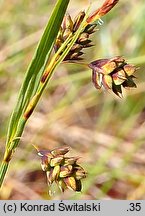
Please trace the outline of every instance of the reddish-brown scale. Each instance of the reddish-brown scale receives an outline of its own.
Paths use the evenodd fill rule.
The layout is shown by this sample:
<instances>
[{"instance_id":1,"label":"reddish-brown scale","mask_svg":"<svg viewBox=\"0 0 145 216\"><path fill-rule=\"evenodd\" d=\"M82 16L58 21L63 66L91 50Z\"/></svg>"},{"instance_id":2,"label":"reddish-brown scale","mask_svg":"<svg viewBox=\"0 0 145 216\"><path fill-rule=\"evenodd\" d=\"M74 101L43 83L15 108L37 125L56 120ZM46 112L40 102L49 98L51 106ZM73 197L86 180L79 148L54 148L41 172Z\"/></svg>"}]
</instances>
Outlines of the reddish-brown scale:
<instances>
[{"instance_id":1,"label":"reddish-brown scale","mask_svg":"<svg viewBox=\"0 0 145 216\"><path fill-rule=\"evenodd\" d=\"M92 22L96 20L94 19L98 16L99 18L103 16L109 12L118 2L120 0L106 0L102 6L95 11L93 13L89 18L88 16L87 23L91 23Z\"/></svg>"},{"instance_id":2,"label":"reddish-brown scale","mask_svg":"<svg viewBox=\"0 0 145 216\"><path fill-rule=\"evenodd\" d=\"M30 117L34 109L34 107L30 107L32 108L30 109L24 113L24 118L27 119Z\"/></svg>"},{"instance_id":3,"label":"reddish-brown scale","mask_svg":"<svg viewBox=\"0 0 145 216\"><path fill-rule=\"evenodd\" d=\"M46 71L43 75L41 79L41 81L43 84L46 80L48 76L48 72Z\"/></svg>"},{"instance_id":4,"label":"reddish-brown scale","mask_svg":"<svg viewBox=\"0 0 145 216\"><path fill-rule=\"evenodd\" d=\"M11 161L12 154L12 150L11 150L8 152L7 153L4 157L4 161L5 163L9 163L10 159Z\"/></svg>"}]
</instances>

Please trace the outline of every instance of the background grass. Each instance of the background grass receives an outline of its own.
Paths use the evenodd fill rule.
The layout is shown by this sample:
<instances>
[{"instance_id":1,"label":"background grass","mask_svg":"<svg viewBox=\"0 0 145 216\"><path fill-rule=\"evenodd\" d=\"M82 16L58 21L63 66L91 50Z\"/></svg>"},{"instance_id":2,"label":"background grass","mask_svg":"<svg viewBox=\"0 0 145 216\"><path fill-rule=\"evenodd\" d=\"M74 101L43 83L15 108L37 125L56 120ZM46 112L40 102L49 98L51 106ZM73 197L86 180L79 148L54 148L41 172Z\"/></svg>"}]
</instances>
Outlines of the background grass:
<instances>
[{"instance_id":1,"label":"background grass","mask_svg":"<svg viewBox=\"0 0 145 216\"><path fill-rule=\"evenodd\" d=\"M71 64L62 64L57 71L39 104L35 112L28 123L19 148L16 152L11 164L7 178L0 195L0 199L145 199L145 123L145 77L144 73L145 69L145 4L144 0L134 0L130 1L122 0L107 16L103 18L104 23L93 36L93 42L95 46L87 50L85 56L85 61L89 62L99 58L111 57L117 55L124 55L128 60L128 62L136 64L140 69L136 72L137 80L137 89L124 91L124 99L119 99L110 93L100 91L96 90L91 82L91 71L82 66ZM24 76L24 74L33 54L38 41L52 9L54 1L49 0L37 1L23 0L8 0L6 1L0 1L0 91L0 159L2 157L6 135L6 131L10 114L16 101L17 95ZM71 155L77 155L81 157L80 162L88 172L88 176L83 182L83 193L76 193L68 191L61 195L57 189L53 197L49 197L47 193L47 187L45 174L41 170L39 159L33 145L43 148L53 148L66 145L71 146ZM72 0L68 10L73 17L79 12L79 8L85 8L88 2L87 0L76 1ZM93 1L96 8L103 1Z\"/></svg>"}]
</instances>

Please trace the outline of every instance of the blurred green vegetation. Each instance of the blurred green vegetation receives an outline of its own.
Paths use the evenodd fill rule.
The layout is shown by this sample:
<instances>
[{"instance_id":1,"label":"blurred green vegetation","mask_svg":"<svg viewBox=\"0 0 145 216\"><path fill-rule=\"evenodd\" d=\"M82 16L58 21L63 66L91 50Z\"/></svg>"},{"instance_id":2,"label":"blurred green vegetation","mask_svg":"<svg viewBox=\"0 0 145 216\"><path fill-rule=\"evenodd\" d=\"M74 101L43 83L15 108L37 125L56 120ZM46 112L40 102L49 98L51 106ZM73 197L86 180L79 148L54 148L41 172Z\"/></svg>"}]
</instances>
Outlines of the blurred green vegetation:
<instances>
[{"instance_id":1,"label":"blurred green vegetation","mask_svg":"<svg viewBox=\"0 0 145 216\"><path fill-rule=\"evenodd\" d=\"M28 123L19 148L17 150L11 163L7 178L0 196L1 199L145 199L145 122L145 77L144 73L145 69L145 0L122 0L108 15L103 18L104 24L97 27L100 29L92 37L95 46L87 50L85 56L85 61L89 62L96 59L121 55L128 59L128 62L136 64L139 69L136 73L137 81L137 89L125 90L123 99L119 99L110 93L96 90L91 82L91 71L82 66L74 64L62 64L57 70L37 108L32 117ZM1 159L4 151L5 140L8 121L12 110L16 101L17 95L27 67L30 61L38 41L46 24L55 1L5 0L7 1L0 1L0 89L0 143L1 147L0 156ZM87 171L89 176L83 181L83 192L78 194L68 191L63 194L57 191L54 197L49 197L47 193L47 187L45 174L41 171L40 162L33 145L43 148L48 148L52 149L59 146L67 145L71 147L71 155L80 156L80 162ZM68 10L73 17L79 12L78 8L85 9L89 1L85 0L78 1L72 0ZM103 1L93 1L97 6Z\"/></svg>"}]
</instances>

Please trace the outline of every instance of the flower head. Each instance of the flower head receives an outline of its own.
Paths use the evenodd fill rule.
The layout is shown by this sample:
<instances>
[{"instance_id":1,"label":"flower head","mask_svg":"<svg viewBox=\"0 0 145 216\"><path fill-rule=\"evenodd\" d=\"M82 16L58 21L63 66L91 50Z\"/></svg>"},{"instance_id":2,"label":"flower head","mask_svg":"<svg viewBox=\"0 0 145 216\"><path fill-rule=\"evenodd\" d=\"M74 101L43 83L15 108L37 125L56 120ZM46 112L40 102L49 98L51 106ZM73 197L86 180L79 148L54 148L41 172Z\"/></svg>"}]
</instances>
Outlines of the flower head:
<instances>
[{"instance_id":1,"label":"flower head","mask_svg":"<svg viewBox=\"0 0 145 216\"><path fill-rule=\"evenodd\" d=\"M86 173L84 169L79 165L78 166L77 162L79 158L77 157L66 157L65 154L70 151L68 147L64 147L62 148L57 148L53 150L49 151L50 150L40 150L39 149L38 154L41 158L41 162L42 170L46 172L48 184L50 187L55 181L56 185L57 183L62 192L63 191L68 188L73 190L76 191L81 191L82 188L81 179L86 177Z\"/></svg>"},{"instance_id":2,"label":"flower head","mask_svg":"<svg viewBox=\"0 0 145 216\"><path fill-rule=\"evenodd\" d=\"M136 87L136 85L133 80L135 78L134 75L133 75L136 70L136 67L133 65L126 63L124 58L120 57L113 57L115 58L107 59L101 59L94 61L89 64L89 66L92 70L92 80L96 88L99 89L102 87L103 87L107 90L112 90L117 96L122 97L122 87Z\"/></svg>"}]
</instances>

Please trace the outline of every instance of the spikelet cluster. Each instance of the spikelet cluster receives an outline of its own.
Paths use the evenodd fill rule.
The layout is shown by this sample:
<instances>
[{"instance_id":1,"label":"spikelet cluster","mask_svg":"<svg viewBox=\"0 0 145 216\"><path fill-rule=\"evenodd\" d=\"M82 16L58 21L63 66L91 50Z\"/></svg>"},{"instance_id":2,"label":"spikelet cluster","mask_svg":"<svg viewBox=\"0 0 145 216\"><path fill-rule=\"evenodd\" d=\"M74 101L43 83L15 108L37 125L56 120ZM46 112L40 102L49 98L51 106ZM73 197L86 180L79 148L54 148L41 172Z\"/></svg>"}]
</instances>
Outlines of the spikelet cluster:
<instances>
[{"instance_id":1,"label":"spikelet cluster","mask_svg":"<svg viewBox=\"0 0 145 216\"><path fill-rule=\"evenodd\" d=\"M47 150L39 150L38 154L41 158L41 162L42 170L46 172L48 184L50 187L54 182L58 185L62 192L66 189L68 188L73 190L76 191L81 191L82 187L81 179L85 178L86 177L86 173L84 169L79 165L78 166L77 162L79 158L77 157L66 157L65 154L69 152L69 148L68 147L65 147L61 148L57 148L51 151Z\"/></svg>"},{"instance_id":2,"label":"spikelet cluster","mask_svg":"<svg viewBox=\"0 0 145 216\"><path fill-rule=\"evenodd\" d=\"M101 7L97 9L87 18L85 27L82 31L77 40L65 58L64 61L81 60L83 59L82 56L84 53L82 50L85 48L91 47L92 45L90 37L90 35L96 31L97 29L97 25L96 21L106 14L117 4L119 0L106 0ZM81 24L85 16L86 15L84 11L81 11L75 18L73 21L71 17L68 13L66 16L65 16L61 27L57 38L55 43L54 48L55 52L57 52L57 51L68 37L72 35L77 31Z\"/></svg>"},{"instance_id":3,"label":"spikelet cluster","mask_svg":"<svg viewBox=\"0 0 145 216\"><path fill-rule=\"evenodd\" d=\"M82 31L79 37L65 58L64 61L69 60L83 60L82 55L85 54L81 51L85 48L91 47L92 45L90 38L89 39L90 35L96 31L97 24L88 24ZM77 31L81 24L85 16L85 12L83 11L82 11L75 17L74 22L72 19L70 15L68 14L65 16L57 38L54 46L55 52L59 49L64 42L69 36L74 34Z\"/></svg>"}]
</instances>

